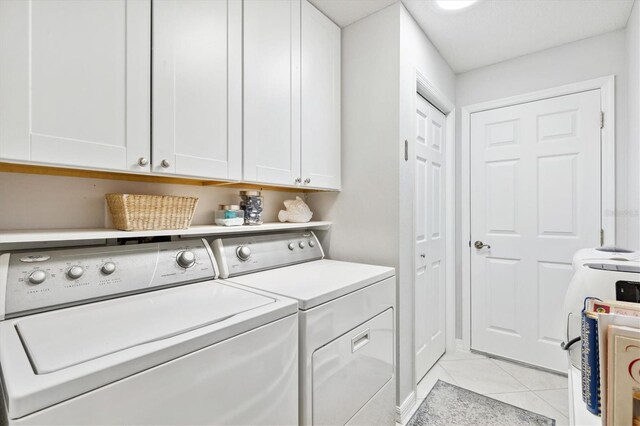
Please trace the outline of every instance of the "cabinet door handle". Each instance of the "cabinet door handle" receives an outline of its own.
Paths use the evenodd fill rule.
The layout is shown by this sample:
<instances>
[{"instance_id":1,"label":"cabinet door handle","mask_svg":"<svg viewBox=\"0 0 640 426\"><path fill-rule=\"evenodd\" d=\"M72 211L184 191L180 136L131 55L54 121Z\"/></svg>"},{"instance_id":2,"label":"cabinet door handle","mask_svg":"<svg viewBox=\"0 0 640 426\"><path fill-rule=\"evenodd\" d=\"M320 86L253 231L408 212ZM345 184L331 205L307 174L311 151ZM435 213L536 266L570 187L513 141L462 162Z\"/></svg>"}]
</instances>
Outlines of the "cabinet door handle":
<instances>
[{"instance_id":1,"label":"cabinet door handle","mask_svg":"<svg viewBox=\"0 0 640 426\"><path fill-rule=\"evenodd\" d=\"M162 160L161 163L161 167L165 168L169 168L170 167L170 163L166 160Z\"/></svg>"},{"instance_id":2,"label":"cabinet door handle","mask_svg":"<svg viewBox=\"0 0 640 426\"><path fill-rule=\"evenodd\" d=\"M306 178L304 182L305 184L309 184L311 181L311 179L310 178Z\"/></svg>"},{"instance_id":3,"label":"cabinet door handle","mask_svg":"<svg viewBox=\"0 0 640 426\"><path fill-rule=\"evenodd\" d=\"M299 178L296 178L294 182L297 184L300 184L301 182L301 178L297 177Z\"/></svg>"},{"instance_id":4,"label":"cabinet door handle","mask_svg":"<svg viewBox=\"0 0 640 426\"><path fill-rule=\"evenodd\" d=\"M149 162L147 158L143 157L140 157L138 160L138 162L139 166L143 167L148 165Z\"/></svg>"}]
</instances>

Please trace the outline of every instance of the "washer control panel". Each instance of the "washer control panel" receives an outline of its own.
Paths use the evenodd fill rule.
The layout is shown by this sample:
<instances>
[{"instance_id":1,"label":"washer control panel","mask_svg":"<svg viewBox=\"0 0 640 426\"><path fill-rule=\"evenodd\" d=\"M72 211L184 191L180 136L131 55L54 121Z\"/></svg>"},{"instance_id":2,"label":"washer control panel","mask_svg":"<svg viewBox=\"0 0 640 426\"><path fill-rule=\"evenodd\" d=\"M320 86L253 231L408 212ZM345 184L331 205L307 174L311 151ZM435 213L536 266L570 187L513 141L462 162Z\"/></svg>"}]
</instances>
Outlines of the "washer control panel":
<instances>
[{"instance_id":1,"label":"washer control panel","mask_svg":"<svg viewBox=\"0 0 640 426\"><path fill-rule=\"evenodd\" d=\"M5 318L13 317L63 306L67 306L139 292L154 290L165 287L212 279L217 275L213 255L205 239L190 240L123 246L107 246L76 249L65 249L28 253L3 254L0 264L7 267L0 270L0 280L6 280L4 294L0 294L0 304L5 307Z\"/></svg>"},{"instance_id":2,"label":"washer control panel","mask_svg":"<svg viewBox=\"0 0 640 426\"><path fill-rule=\"evenodd\" d=\"M218 265L220 269L220 277L225 278L309 261L322 259L324 255L316 235L312 232L294 232L260 235L250 235L217 239L212 242L212 248Z\"/></svg>"}]
</instances>

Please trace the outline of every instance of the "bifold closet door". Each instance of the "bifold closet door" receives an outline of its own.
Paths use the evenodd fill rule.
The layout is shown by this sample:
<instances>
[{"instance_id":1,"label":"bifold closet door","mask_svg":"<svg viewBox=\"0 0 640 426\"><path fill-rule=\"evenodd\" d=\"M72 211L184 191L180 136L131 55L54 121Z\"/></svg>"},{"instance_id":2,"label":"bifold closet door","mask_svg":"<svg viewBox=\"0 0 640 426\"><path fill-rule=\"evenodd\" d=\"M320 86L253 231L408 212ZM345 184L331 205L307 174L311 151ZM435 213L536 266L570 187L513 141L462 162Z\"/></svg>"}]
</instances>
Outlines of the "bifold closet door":
<instances>
[{"instance_id":1,"label":"bifold closet door","mask_svg":"<svg viewBox=\"0 0 640 426\"><path fill-rule=\"evenodd\" d=\"M446 341L445 322L445 281L445 154L446 148L445 115L416 93L415 138L414 142L415 164L415 197L414 201L415 233L415 273L414 277L415 295L415 361L416 383L420 380L445 352Z\"/></svg>"},{"instance_id":2,"label":"bifold closet door","mask_svg":"<svg viewBox=\"0 0 640 426\"><path fill-rule=\"evenodd\" d=\"M150 0L99 0L83 1L61 0L1 0L0 5L0 158L53 165L126 171L149 171L148 165L140 166L138 160L149 157L150 135L150 41L151 7Z\"/></svg>"},{"instance_id":3,"label":"bifold closet door","mask_svg":"<svg viewBox=\"0 0 640 426\"><path fill-rule=\"evenodd\" d=\"M601 214L600 89L475 113L471 114L471 172L470 176L471 228L471 347L476 350L566 373L566 355L559 347L566 325L562 313L563 299L572 275L572 256L580 248L600 246Z\"/></svg>"},{"instance_id":4,"label":"bifold closet door","mask_svg":"<svg viewBox=\"0 0 640 426\"><path fill-rule=\"evenodd\" d=\"M242 0L154 0L153 8L153 172L188 176L237 180L241 179L242 155Z\"/></svg>"}]
</instances>

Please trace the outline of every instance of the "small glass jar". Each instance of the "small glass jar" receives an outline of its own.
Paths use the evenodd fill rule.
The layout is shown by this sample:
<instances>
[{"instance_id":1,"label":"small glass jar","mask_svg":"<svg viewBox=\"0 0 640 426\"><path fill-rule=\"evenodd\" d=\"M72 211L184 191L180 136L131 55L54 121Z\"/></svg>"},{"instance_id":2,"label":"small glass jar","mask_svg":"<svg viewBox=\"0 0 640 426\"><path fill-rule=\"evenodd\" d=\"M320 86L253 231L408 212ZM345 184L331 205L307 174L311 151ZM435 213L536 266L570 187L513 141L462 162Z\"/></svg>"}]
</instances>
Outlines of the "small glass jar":
<instances>
[{"instance_id":1,"label":"small glass jar","mask_svg":"<svg viewBox=\"0 0 640 426\"><path fill-rule=\"evenodd\" d=\"M215 221L216 225L225 226L239 226L244 224L244 210L241 209L239 205L220 205L218 210L215 213Z\"/></svg>"},{"instance_id":2,"label":"small glass jar","mask_svg":"<svg viewBox=\"0 0 640 426\"><path fill-rule=\"evenodd\" d=\"M240 193L241 201L240 206L244 211L244 223L247 225L261 225L263 222L262 216L263 208L263 198L260 191L241 191Z\"/></svg>"}]
</instances>

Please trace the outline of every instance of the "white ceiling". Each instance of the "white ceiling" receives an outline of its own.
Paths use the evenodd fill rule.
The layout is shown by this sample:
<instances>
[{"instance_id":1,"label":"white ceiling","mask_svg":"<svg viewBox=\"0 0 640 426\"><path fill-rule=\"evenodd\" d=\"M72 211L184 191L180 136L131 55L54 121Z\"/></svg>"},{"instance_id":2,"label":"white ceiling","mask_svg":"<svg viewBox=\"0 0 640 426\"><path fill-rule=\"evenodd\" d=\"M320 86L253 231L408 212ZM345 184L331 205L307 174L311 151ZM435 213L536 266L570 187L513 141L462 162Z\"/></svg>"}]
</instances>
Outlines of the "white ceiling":
<instances>
[{"instance_id":1,"label":"white ceiling","mask_svg":"<svg viewBox=\"0 0 640 426\"><path fill-rule=\"evenodd\" d=\"M459 73L571 42L612 31L625 27L635 0L481 0L474 6L456 13L444 12L438 8L433 0L402 0L408 10L455 72ZM309 0L341 27L348 25L394 2L394 0Z\"/></svg>"},{"instance_id":2,"label":"white ceiling","mask_svg":"<svg viewBox=\"0 0 640 426\"><path fill-rule=\"evenodd\" d=\"M344 27L392 4L399 0L308 0L315 6L338 25Z\"/></svg>"}]
</instances>

